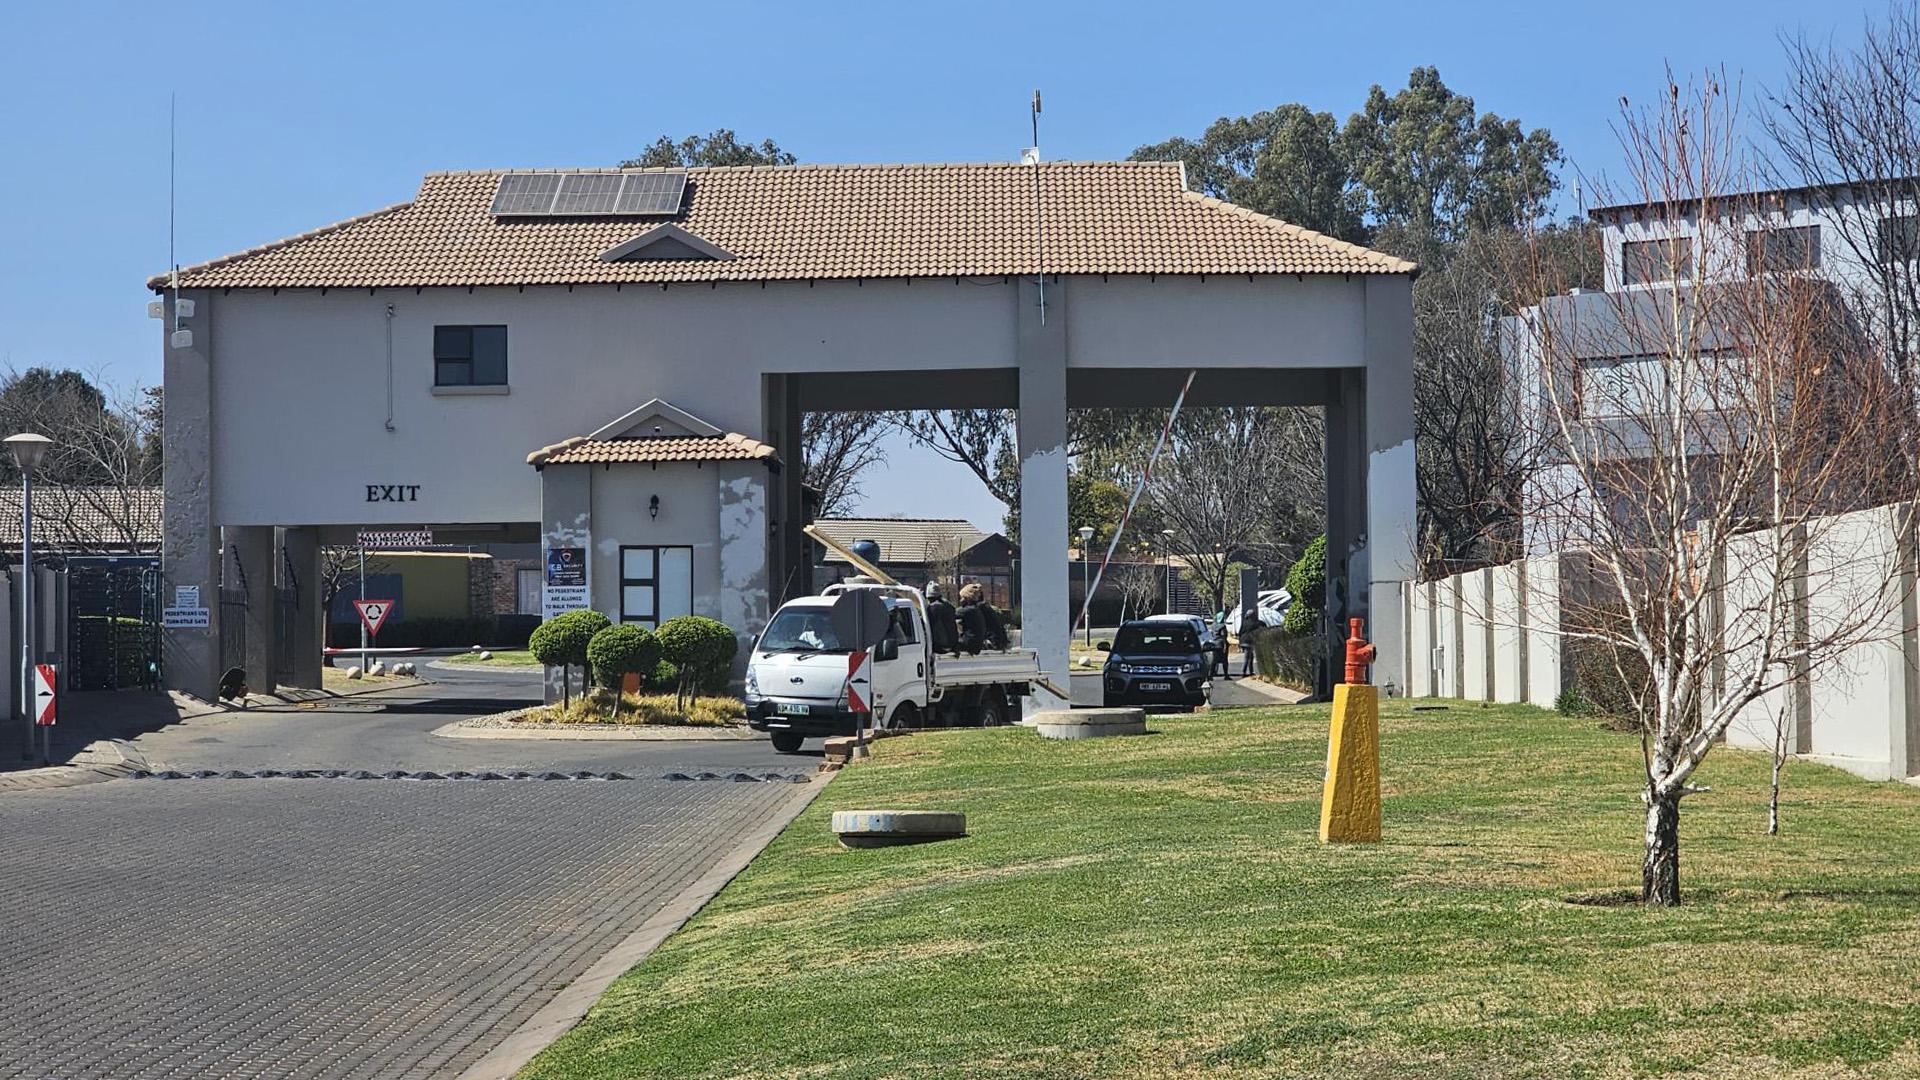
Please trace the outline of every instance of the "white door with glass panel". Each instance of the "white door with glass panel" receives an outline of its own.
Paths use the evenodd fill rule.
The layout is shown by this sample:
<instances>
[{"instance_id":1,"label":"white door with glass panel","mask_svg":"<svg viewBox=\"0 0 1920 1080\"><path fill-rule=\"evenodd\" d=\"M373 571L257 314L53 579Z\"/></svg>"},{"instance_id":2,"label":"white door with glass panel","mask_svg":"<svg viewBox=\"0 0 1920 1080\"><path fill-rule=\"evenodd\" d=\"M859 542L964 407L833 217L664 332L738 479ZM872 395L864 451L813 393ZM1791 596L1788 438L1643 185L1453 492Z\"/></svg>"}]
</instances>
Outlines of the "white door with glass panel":
<instances>
[{"instance_id":1,"label":"white door with glass panel","mask_svg":"<svg viewBox=\"0 0 1920 1080\"><path fill-rule=\"evenodd\" d=\"M670 619L692 613L692 548L687 546L624 546L620 549L621 595L621 621L641 623L655 627Z\"/></svg>"}]
</instances>

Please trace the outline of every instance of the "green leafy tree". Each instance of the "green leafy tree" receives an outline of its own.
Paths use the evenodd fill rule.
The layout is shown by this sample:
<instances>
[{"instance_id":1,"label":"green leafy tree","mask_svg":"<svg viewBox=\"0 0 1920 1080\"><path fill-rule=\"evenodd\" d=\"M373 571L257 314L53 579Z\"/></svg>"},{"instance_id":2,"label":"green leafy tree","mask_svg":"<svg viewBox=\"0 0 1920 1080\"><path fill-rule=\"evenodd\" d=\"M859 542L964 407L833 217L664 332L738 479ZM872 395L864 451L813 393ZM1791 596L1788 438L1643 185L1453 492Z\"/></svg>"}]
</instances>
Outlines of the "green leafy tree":
<instances>
[{"instance_id":1,"label":"green leafy tree","mask_svg":"<svg viewBox=\"0 0 1920 1080\"><path fill-rule=\"evenodd\" d=\"M731 673L731 666L738 649L738 640L731 629L717 620L700 616L680 616L663 623L657 634L663 658L675 666L678 672L676 706L684 709L688 700L703 692L710 694L725 692Z\"/></svg>"},{"instance_id":2,"label":"green leafy tree","mask_svg":"<svg viewBox=\"0 0 1920 1080\"><path fill-rule=\"evenodd\" d=\"M1131 156L1136 160L1177 160L1184 164L1190 189L1275 216L1294 224L1351 241L1365 241L1367 232L1363 219L1365 204L1340 139L1340 122L1331 114L1291 103L1245 117L1222 117L1209 126L1197 142L1181 137L1138 148Z\"/></svg>"},{"instance_id":3,"label":"green leafy tree","mask_svg":"<svg viewBox=\"0 0 1920 1080\"><path fill-rule=\"evenodd\" d=\"M1289 637L1301 637L1316 634L1326 599L1326 537L1322 534L1311 542L1286 576L1286 588L1293 597L1280 629Z\"/></svg>"},{"instance_id":4,"label":"green leafy tree","mask_svg":"<svg viewBox=\"0 0 1920 1080\"><path fill-rule=\"evenodd\" d=\"M691 135L677 140L663 134L639 156L622 162L621 168L768 165L791 165L797 162L796 156L782 149L773 139L765 139L757 144L739 142L733 130L721 128L705 136Z\"/></svg>"},{"instance_id":5,"label":"green leafy tree","mask_svg":"<svg viewBox=\"0 0 1920 1080\"><path fill-rule=\"evenodd\" d=\"M548 667L560 667L564 704L570 704L570 683L571 667L590 664L588 649L595 634L611 625L611 621L605 615L593 610L579 610L558 615L535 628L529 639L529 649L539 662Z\"/></svg>"},{"instance_id":6,"label":"green leafy tree","mask_svg":"<svg viewBox=\"0 0 1920 1080\"><path fill-rule=\"evenodd\" d=\"M597 685L614 691L614 717L619 716L622 684L628 674L650 674L660 658L661 647L652 631L638 624L623 623L604 627L592 636L587 647L586 656Z\"/></svg>"}]
</instances>

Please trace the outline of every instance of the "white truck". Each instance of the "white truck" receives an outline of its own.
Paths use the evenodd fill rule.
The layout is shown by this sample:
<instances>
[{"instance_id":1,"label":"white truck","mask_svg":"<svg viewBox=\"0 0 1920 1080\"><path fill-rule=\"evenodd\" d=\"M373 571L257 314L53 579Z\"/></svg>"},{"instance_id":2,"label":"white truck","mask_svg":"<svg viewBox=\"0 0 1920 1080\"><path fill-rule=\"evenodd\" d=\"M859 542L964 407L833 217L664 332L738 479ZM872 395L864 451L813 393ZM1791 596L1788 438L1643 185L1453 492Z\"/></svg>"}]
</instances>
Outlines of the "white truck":
<instances>
[{"instance_id":1,"label":"white truck","mask_svg":"<svg viewBox=\"0 0 1920 1080\"><path fill-rule=\"evenodd\" d=\"M888 613L887 637L874 649L871 667L872 726L898 729L932 726L994 726L1012 722L1020 716L1019 701L1037 687L1050 690L1033 650L984 651L978 654L935 654L930 646L925 601L918 589L893 583L851 582L829 587L822 595L797 598L781 606L755 643L748 662L744 690L750 727L770 734L774 748L785 753L797 752L807 738L855 734L862 717L848 709L849 650L833 631L831 612L837 596L851 589L870 589L879 595Z\"/></svg>"}]
</instances>

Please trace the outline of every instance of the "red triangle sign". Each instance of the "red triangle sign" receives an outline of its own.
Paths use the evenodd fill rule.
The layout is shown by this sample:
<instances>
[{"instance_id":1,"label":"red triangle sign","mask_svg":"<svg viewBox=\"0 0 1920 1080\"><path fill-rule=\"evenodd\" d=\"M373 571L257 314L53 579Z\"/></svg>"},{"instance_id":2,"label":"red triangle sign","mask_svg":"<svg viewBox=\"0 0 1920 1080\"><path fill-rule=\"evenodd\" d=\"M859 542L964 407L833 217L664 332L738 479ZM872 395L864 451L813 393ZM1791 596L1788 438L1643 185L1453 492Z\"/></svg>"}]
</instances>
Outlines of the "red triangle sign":
<instances>
[{"instance_id":1,"label":"red triangle sign","mask_svg":"<svg viewBox=\"0 0 1920 1080\"><path fill-rule=\"evenodd\" d=\"M369 638L375 637L394 606L394 600L355 600L354 605L367 631Z\"/></svg>"}]
</instances>

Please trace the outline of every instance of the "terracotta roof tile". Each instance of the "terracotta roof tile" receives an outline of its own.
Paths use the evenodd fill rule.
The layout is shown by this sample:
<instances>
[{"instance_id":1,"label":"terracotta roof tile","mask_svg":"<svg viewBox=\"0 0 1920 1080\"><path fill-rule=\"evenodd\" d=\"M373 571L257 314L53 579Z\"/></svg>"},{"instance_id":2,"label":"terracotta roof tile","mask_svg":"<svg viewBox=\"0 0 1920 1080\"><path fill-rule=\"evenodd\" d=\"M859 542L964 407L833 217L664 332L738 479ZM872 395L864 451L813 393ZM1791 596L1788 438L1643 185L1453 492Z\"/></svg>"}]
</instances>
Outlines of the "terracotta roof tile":
<instances>
[{"instance_id":1,"label":"terracotta roof tile","mask_svg":"<svg viewBox=\"0 0 1920 1080\"><path fill-rule=\"evenodd\" d=\"M664 436L628 437L598 440L578 436L537 450L527 456L528 464L540 467L557 464L590 464L688 462L775 459L775 447L736 433L728 433L717 436Z\"/></svg>"},{"instance_id":2,"label":"terracotta roof tile","mask_svg":"<svg viewBox=\"0 0 1920 1080\"><path fill-rule=\"evenodd\" d=\"M673 223L736 257L728 260L674 259L603 261L602 253L657 226L662 219L630 217L495 219L489 209L503 171L429 173L413 201L182 270L184 287L391 287L795 280L1018 275L1035 271L1034 166L985 164L763 166L689 169L686 202ZM1039 166L1048 272L1062 274L1403 274L1417 271L1413 264L1185 190L1180 165L1168 162L1054 162Z\"/></svg>"}]
</instances>

